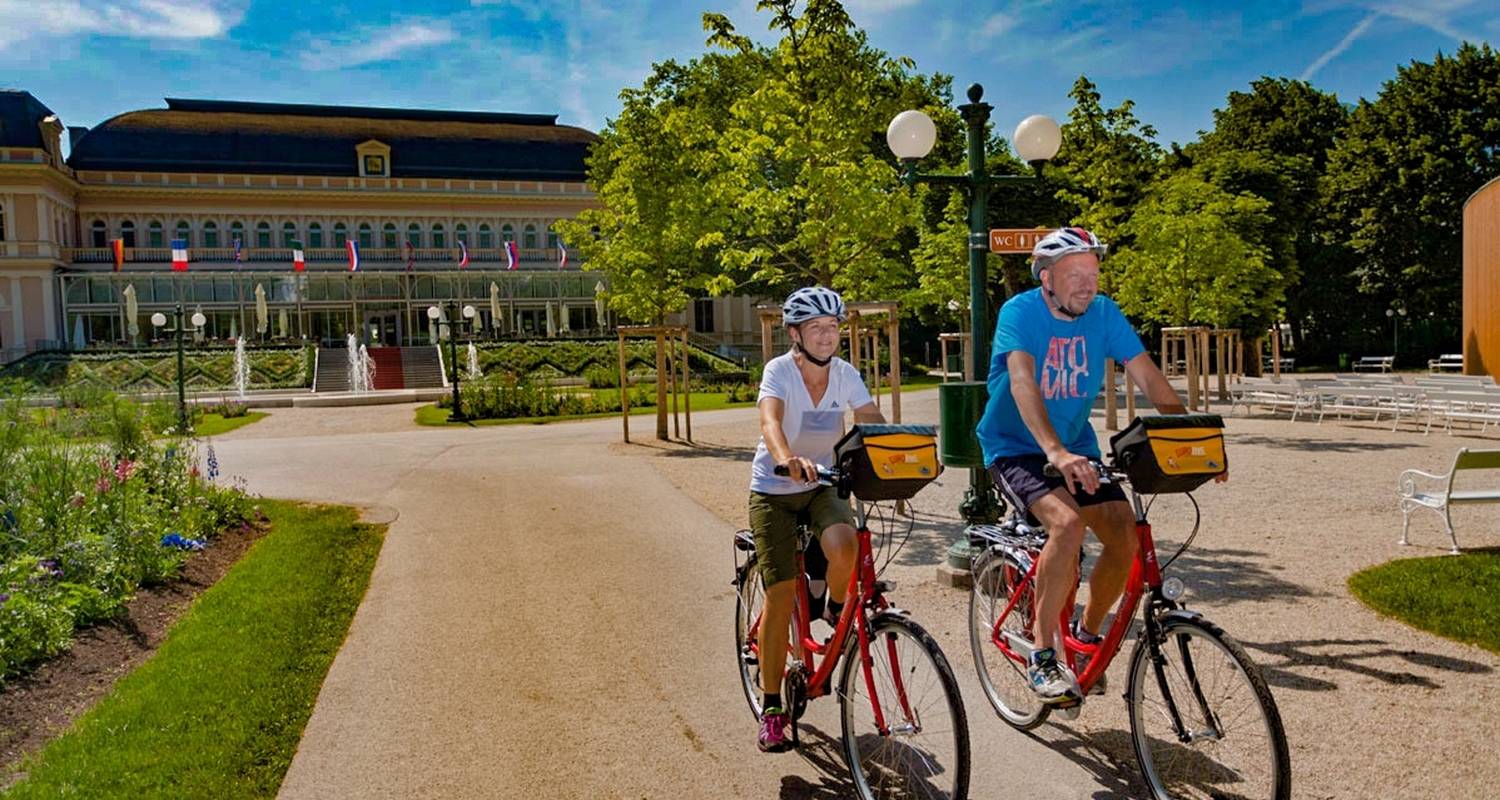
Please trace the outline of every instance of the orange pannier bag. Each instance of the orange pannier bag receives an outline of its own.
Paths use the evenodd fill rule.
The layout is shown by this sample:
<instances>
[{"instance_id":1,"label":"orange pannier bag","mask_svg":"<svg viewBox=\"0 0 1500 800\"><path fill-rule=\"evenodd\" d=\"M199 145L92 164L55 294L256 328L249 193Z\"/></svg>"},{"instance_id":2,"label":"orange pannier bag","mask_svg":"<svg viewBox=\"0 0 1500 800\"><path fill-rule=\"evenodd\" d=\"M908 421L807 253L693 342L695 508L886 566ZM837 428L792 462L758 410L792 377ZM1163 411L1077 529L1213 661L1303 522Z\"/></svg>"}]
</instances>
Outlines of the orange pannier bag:
<instances>
[{"instance_id":1,"label":"orange pannier bag","mask_svg":"<svg viewBox=\"0 0 1500 800\"><path fill-rule=\"evenodd\" d=\"M835 446L835 461L850 477L850 487L853 494L864 501L898 500L909 499L942 472L942 466L938 460L935 425L857 424Z\"/></svg>"},{"instance_id":2,"label":"orange pannier bag","mask_svg":"<svg viewBox=\"0 0 1500 800\"><path fill-rule=\"evenodd\" d=\"M1204 483L1227 471L1227 458L1222 434L1224 423L1218 414L1181 414L1138 417L1110 440L1116 465L1124 469L1136 491L1145 494L1180 493L1192 491Z\"/></svg>"}]
</instances>

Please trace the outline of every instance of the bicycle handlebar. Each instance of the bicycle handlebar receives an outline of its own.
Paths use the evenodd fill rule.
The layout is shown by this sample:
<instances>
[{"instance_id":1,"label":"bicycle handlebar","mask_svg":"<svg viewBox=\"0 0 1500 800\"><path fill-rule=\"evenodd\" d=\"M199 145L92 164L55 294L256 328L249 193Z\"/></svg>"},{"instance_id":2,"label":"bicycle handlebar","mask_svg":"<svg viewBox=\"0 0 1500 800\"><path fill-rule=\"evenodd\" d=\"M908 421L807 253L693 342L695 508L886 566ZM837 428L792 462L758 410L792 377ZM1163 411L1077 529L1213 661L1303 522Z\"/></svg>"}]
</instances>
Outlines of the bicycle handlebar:
<instances>
[{"instance_id":1,"label":"bicycle handlebar","mask_svg":"<svg viewBox=\"0 0 1500 800\"><path fill-rule=\"evenodd\" d=\"M1112 483L1124 479L1125 475L1123 470L1095 459L1088 459L1088 463L1097 471L1101 483ZM1063 477L1054 465L1049 462L1043 465L1043 474L1047 477L1058 478Z\"/></svg>"},{"instance_id":2,"label":"bicycle handlebar","mask_svg":"<svg viewBox=\"0 0 1500 800\"><path fill-rule=\"evenodd\" d=\"M839 478L839 473L837 470L825 467L821 465L815 465L817 477L816 482L822 485L829 486L836 486ZM774 465L773 473L778 476L789 477L790 473L789 468L783 464Z\"/></svg>"}]
</instances>

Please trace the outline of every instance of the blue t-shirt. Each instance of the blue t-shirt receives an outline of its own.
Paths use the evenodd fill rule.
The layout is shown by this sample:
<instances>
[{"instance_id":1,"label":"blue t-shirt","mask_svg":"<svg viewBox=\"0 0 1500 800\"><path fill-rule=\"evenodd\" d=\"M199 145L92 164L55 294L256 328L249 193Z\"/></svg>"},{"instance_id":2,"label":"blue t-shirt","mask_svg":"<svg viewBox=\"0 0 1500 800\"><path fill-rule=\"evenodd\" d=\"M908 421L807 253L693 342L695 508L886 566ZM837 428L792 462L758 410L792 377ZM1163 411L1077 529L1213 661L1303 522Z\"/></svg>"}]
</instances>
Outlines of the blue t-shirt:
<instances>
[{"instance_id":1,"label":"blue t-shirt","mask_svg":"<svg viewBox=\"0 0 1500 800\"><path fill-rule=\"evenodd\" d=\"M989 399L976 431L987 465L1002 456L1037 455L1043 452L1021 417L1011 392L1007 356L1014 349L1030 353L1035 360L1035 375L1048 416L1062 444L1072 453L1099 458L1100 452L1097 438L1088 417L1103 384L1106 357L1122 365L1144 351L1143 344L1114 301L1101 294L1096 297L1082 317L1071 321L1055 318L1038 288L1014 296L1001 308L994 337L988 382Z\"/></svg>"}]
</instances>

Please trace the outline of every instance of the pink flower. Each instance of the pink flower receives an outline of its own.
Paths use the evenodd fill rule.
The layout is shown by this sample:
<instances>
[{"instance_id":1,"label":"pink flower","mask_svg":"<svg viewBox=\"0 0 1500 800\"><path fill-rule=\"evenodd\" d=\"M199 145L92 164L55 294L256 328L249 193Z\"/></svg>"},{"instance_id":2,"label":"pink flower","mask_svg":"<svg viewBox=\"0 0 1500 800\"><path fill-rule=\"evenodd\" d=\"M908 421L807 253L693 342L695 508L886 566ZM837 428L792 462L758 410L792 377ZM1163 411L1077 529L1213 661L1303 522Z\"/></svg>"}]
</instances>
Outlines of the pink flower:
<instances>
[{"instance_id":1,"label":"pink flower","mask_svg":"<svg viewBox=\"0 0 1500 800\"><path fill-rule=\"evenodd\" d=\"M96 493L101 494L107 493L113 487L109 476L106 475L101 477L96 484Z\"/></svg>"},{"instance_id":2,"label":"pink flower","mask_svg":"<svg viewBox=\"0 0 1500 800\"><path fill-rule=\"evenodd\" d=\"M122 482L128 479L132 475L135 466L134 462L128 459L121 459L116 465L114 471L115 476L118 481Z\"/></svg>"},{"instance_id":3,"label":"pink flower","mask_svg":"<svg viewBox=\"0 0 1500 800\"><path fill-rule=\"evenodd\" d=\"M68 503L75 508L81 508L85 502L85 498L83 494L76 491Z\"/></svg>"}]
</instances>

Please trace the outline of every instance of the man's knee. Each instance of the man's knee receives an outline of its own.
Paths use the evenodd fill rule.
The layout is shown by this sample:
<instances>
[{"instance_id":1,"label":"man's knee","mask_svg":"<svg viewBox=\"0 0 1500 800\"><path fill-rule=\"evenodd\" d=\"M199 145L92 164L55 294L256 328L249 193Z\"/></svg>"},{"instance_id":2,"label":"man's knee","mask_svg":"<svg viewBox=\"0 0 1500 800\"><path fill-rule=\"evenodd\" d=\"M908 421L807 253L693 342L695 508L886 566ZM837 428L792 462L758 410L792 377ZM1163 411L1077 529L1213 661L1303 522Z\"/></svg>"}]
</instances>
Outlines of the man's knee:
<instances>
[{"instance_id":1,"label":"man's knee","mask_svg":"<svg viewBox=\"0 0 1500 800\"><path fill-rule=\"evenodd\" d=\"M825 554L831 559L841 557L848 559L853 557L857 546L857 539L853 527L843 523L828 526L823 532L819 538Z\"/></svg>"},{"instance_id":2,"label":"man's knee","mask_svg":"<svg viewBox=\"0 0 1500 800\"><path fill-rule=\"evenodd\" d=\"M1106 503L1089 509L1089 525L1104 546L1106 551L1112 554L1133 555L1138 545L1134 528L1134 513L1126 503Z\"/></svg>"}]
</instances>

